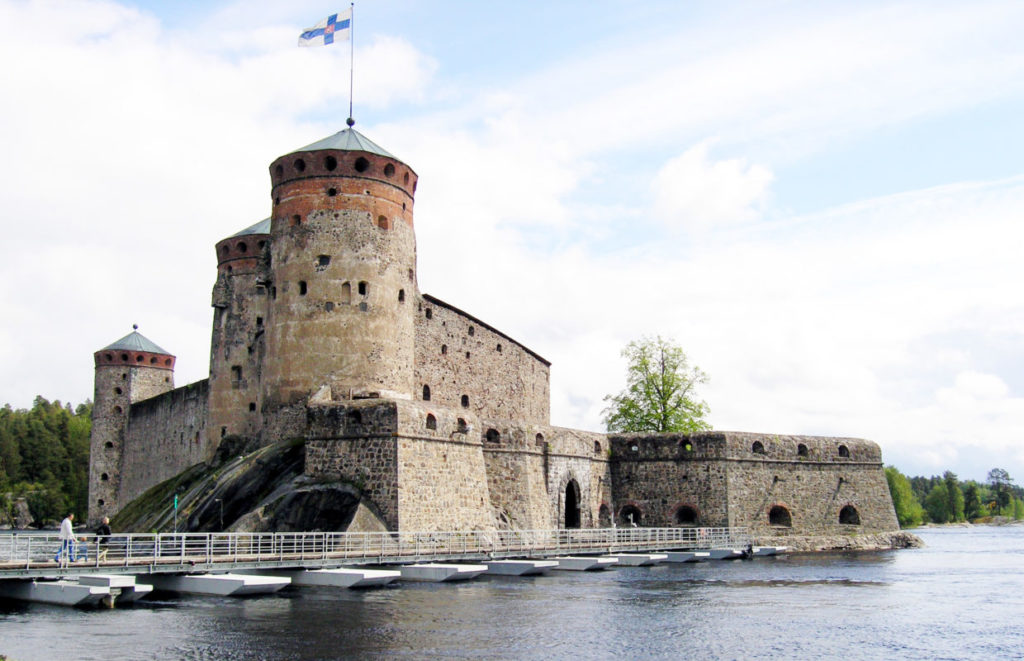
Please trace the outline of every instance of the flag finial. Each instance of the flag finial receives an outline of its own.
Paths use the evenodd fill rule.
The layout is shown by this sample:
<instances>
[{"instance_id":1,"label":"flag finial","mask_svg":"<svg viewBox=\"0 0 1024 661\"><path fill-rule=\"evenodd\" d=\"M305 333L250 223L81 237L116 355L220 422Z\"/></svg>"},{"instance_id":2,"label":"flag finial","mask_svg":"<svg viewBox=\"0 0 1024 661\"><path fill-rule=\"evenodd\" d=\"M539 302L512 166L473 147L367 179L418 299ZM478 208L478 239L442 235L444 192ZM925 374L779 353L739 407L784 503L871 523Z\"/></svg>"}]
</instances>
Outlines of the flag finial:
<instances>
[{"instance_id":1,"label":"flag finial","mask_svg":"<svg viewBox=\"0 0 1024 661\"><path fill-rule=\"evenodd\" d=\"M354 118L350 117L348 117L346 121L346 123L350 128L354 126L355 122Z\"/></svg>"}]
</instances>

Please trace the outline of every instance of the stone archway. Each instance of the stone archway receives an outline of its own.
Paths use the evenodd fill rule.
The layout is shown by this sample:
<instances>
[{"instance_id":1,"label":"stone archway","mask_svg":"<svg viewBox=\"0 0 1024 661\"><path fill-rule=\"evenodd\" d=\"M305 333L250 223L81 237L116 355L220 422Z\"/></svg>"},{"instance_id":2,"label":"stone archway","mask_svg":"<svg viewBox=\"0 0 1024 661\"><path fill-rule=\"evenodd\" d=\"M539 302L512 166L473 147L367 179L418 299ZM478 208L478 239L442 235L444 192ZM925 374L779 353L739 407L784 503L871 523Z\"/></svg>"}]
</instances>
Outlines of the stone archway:
<instances>
[{"instance_id":1,"label":"stone archway","mask_svg":"<svg viewBox=\"0 0 1024 661\"><path fill-rule=\"evenodd\" d=\"M581 527L581 507L580 488L575 479L570 479L566 485L564 497L564 528L568 529Z\"/></svg>"}]
</instances>

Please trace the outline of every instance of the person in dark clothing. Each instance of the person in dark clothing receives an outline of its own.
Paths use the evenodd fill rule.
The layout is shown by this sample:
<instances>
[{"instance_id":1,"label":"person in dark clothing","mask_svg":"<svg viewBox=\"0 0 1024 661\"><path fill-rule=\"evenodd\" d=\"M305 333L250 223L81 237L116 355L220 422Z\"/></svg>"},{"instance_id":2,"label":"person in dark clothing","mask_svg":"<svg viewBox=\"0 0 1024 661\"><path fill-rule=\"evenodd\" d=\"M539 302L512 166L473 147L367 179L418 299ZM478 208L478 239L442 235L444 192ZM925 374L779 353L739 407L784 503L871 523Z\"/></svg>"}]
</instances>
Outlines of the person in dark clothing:
<instances>
[{"instance_id":1,"label":"person in dark clothing","mask_svg":"<svg viewBox=\"0 0 1024 661\"><path fill-rule=\"evenodd\" d=\"M110 536L112 533L109 523L109 517L104 517L101 523L97 528L95 532L96 536L97 546L98 560L101 561L105 560Z\"/></svg>"}]
</instances>

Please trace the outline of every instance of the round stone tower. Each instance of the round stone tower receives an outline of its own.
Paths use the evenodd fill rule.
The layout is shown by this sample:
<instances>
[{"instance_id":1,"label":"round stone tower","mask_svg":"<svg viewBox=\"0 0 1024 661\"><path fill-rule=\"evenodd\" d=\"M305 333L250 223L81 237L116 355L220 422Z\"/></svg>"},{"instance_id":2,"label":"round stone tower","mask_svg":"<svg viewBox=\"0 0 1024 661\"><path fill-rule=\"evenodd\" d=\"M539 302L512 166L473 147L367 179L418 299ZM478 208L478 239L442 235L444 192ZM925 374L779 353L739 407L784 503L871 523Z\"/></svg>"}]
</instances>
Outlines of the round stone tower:
<instances>
[{"instance_id":1,"label":"round stone tower","mask_svg":"<svg viewBox=\"0 0 1024 661\"><path fill-rule=\"evenodd\" d=\"M271 219L271 286L263 377L264 409L268 412L315 398L337 400L368 397L412 398L414 352L414 309L416 296L416 256L412 205L418 176L408 166L351 128L276 159L271 165L273 212Z\"/></svg>"},{"instance_id":2,"label":"round stone tower","mask_svg":"<svg viewBox=\"0 0 1024 661\"><path fill-rule=\"evenodd\" d=\"M88 515L89 523L116 512L125 504L118 502L125 435L131 404L173 390L175 357L139 333L134 325L132 333L94 353L95 368L90 457Z\"/></svg>"},{"instance_id":3,"label":"round stone tower","mask_svg":"<svg viewBox=\"0 0 1024 661\"><path fill-rule=\"evenodd\" d=\"M268 315L270 272L270 217L217 243L218 273L212 296L214 311L211 345L209 393L209 420L206 429L210 441L206 446L212 454L224 437L232 436L250 439L257 437L261 428L260 403L260 377L264 352L265 323Z\"/></svg>"}]
</instances>

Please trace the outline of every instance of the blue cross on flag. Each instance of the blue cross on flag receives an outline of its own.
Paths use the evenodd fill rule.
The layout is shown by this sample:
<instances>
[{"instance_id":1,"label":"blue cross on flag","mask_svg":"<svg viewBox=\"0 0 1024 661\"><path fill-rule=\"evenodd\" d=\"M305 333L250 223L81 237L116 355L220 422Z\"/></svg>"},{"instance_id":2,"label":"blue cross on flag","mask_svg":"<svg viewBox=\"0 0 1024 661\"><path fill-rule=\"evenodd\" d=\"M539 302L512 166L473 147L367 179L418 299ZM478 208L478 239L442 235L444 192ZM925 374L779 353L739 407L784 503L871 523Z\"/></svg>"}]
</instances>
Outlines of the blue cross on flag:
<instances>
[{"instance_id":1,"label":"blue cross on flag","mask_svg":"<svg viewBox=\"0 0 1024 661\"><path fill-rule=\"evenodd\" d=\"M316 26L307 29L299 36L298 45L303 47L328 45L334 43L335 40L349 40L352 23L352 8L343 12L334 14L320 21Z\"/></svg>"}]
</instances>

